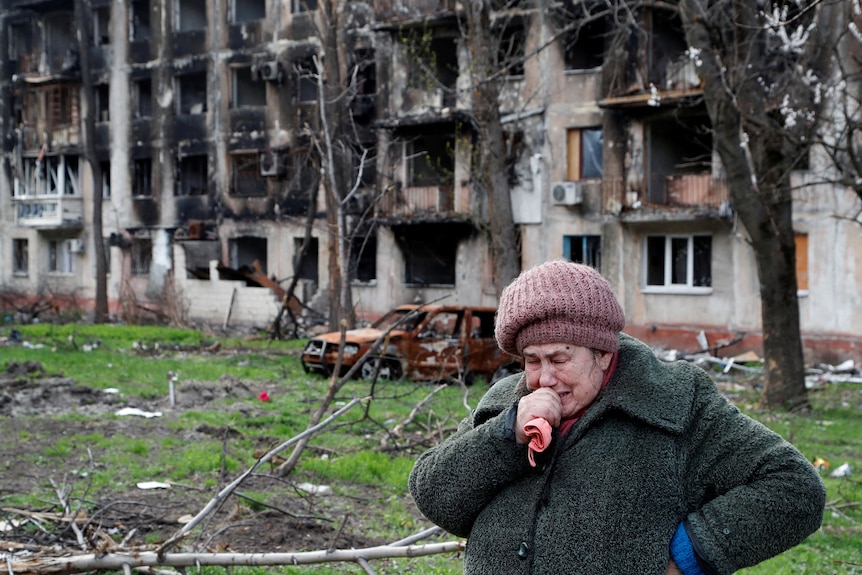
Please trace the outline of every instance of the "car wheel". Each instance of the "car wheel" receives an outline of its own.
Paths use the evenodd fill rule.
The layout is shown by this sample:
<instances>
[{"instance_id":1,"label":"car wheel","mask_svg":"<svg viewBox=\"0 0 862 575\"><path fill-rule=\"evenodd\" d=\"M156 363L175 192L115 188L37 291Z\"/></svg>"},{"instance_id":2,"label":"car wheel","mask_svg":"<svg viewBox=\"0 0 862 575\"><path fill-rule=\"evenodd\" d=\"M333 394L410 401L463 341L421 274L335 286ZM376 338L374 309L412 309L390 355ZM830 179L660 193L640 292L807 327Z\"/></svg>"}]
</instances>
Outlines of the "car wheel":
<instances>
[{"instance_id":1,"label":"car wheel","mask_svg":"<svg viewBox=\"0 0 862 575\"><path fill-rule=\"evenodd\" d=\"M360 368L360 373L362 378L368 380L373 380L376 374L377 379L393 381L401 379L402 375L401 365L396 359L375 357L376 358L370 358L364 361Z\"/></svg>"}]
</instances>

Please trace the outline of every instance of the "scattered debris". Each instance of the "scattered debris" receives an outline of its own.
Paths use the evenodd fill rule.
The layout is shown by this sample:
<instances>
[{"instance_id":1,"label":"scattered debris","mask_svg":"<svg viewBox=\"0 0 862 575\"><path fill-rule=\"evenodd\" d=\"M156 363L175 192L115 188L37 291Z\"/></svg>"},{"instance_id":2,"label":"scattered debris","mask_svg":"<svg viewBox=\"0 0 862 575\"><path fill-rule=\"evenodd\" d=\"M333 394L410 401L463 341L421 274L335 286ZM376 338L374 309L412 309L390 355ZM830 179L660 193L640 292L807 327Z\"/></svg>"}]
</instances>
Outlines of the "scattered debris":
<instances>
[{"instance_id":1,"label":"scattered debris","mask_svg":"<svg viewBox=\"0 0 862 575\"><path fill-rule=\"evenodd\" d=\"M138 408L128 407L118 410L114 415L121 416L138 416L148 418L161 417L163 412L151 412L142 410Z\"/></svg>"},{"instance_id":2,"label":"scattered debris","mask_svg":"<svg viewBox=\"0 0 862 575\"><path fill-rule=\"evenodd\" d=\"M830 477L836 478L845 477L850 477L852 474L852 469L849 463L845 462L830 473Z\"/></svg>"}]
</instances>

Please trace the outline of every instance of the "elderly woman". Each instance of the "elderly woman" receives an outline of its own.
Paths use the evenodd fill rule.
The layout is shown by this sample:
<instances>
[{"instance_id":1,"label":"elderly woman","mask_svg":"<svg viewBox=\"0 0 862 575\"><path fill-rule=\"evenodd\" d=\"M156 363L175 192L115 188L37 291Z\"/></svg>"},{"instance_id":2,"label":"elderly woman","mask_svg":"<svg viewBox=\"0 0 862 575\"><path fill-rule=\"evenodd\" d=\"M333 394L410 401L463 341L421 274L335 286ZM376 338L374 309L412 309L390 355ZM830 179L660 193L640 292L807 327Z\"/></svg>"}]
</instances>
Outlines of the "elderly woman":
<instances>
[{"instance_id":1,"label":"elderly woman","mask_svg":"<svg viewBox=\"0 0 862 575\"><path fill-rule=\"evenodd\" d=\"M811 463L787 441L737 410L718 391L705 371L686 362L664 363L647 346L622 332L625 316L607 281L589 266L555 260L525 271L502 292L495 333L501 349L523 358L525 371L495 383L451 437L418 458L408 483L419 509L433 522L456 535L468 538L465 557L465 574L727 574L762 561L799 543L820 526L825 500L825 487Z\"/></svg>"}]
</instances>

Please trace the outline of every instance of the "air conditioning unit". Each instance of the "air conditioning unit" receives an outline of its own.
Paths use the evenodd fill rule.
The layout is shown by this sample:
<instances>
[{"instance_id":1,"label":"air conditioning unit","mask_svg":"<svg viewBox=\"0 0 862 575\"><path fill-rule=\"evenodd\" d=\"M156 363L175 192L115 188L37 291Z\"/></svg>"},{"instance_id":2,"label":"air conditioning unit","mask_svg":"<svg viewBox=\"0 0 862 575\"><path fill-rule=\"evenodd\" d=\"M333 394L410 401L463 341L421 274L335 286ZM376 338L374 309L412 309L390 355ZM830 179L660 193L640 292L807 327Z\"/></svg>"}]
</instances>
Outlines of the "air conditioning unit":
<instances>
[{"instance_id":1,"label":"air conditioning unit","mask_svg":"<svg viewBox=\"0 0 862 575\"><path fill-rule=\"evenodd\" d=\"M71 239L69 242L69 251L73 253L83 253L85 249L85 245L83 240L79 239Z\"/></svg>"},{"instance_id":2,"label":"air conditioning unit","mask_svg":"<svg viewBox=\"0 0 862 575\"><path fill-rule=\"evenodd\" d=\"M284 175L285 171L284 160L282 153L272 150L267 150L260 153L260 175L266 177L276 177Z\"/></svg>"},{"instance_id":3,"label":"air conditioning unit","mask_svg":"<svg viewBox=\"0 0 862 575\"><path fill-rule=\"evenodd\" d=\"M257 64L256 69L257 73L261 80L268 81L280 81L282 76L282 70L280 62L276 60L267 61Z\"/></svg>"},{"instance_id":4,"label":"air conditioning unit","mask_svg":"<svg viewBox=\"0 0 862 575\"><path fill-rule=\"evenodd\" d=\"M579 205L583 202L583 188L581 182L567 181L553 182L550 189L551 197L551 203L554 205L564 205L568 206Z\"/></svg>"}]
</instances>

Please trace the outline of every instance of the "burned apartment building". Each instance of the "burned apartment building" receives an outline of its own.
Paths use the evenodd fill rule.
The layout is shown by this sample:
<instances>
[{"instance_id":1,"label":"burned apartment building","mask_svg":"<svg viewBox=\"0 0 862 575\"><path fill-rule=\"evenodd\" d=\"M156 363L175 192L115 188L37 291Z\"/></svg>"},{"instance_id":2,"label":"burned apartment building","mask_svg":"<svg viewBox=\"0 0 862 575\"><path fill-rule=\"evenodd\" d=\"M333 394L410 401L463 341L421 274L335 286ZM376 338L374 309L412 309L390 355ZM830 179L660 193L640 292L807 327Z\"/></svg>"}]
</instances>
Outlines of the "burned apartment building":
<instances>
[{"instance_id":1,"label":"burned apartment building","mask_svg":"<svg viewBox=\"0 0 862 575\"><path fill-rule=\"evenodd\" d=\"M0 114L5 151L0 183L0 289L8 293L66 295L85 301L94 297L92 197L101 196L112 308L121 312L124 299L161 304L169 287L190 321L266 326L276 315L284 289L296 277L298 300L325 318L335 244L346 235L348 278L358 316L373 319L397 304L419 301L477 305L496 305L486 221L487 199L475 186L473 100L463 6L453 0L380 0L345 3L340 40L332 45L324 5L313 0L90 0L89 83L82 78L72 2L53 0L3 0L0 45ZM521 247L521 268L562 257L595 265L611 280L627 312L628 331L660 344L695 350L702 330L712 342L759 333L759 289L753 256L737 221L710 132L699 79L678 18L660 6L642 12L642 33L623 51L609 51L613 19L584 19L589 2L511 3L493 18L507 58L500 102L512 209ZM854 208L854 200L833 189L826 195L809 186L796 197L802 328L810 349L854 352L862 324L856 266L832 253L836 244L858 254L859 232L831 216ZM319 77L335 48L346 111L339 132L350 135L350 146L326 148L321 89L336 70ZM338 193L343 220L327 212L324 181L327 151L356 158ZM96 183L85 157L81 120L90 113L96 118L94 147L102 175ZM93 87L88 109L81 96L86 83Z\"/></svg>"}]
</instances>

